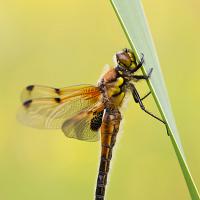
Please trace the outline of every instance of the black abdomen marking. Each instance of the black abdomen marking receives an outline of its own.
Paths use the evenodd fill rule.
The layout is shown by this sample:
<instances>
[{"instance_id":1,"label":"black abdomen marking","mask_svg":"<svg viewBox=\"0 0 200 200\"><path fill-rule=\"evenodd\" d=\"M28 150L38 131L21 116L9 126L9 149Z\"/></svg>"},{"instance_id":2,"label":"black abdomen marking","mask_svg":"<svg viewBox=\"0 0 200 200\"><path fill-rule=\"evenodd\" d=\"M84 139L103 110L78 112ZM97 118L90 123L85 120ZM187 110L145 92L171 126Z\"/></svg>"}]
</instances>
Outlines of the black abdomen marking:
<instances>
[{"instance_id":1,"label":"black abdomen marking","mask_svg":"<svg viewBox=\"0 0 200 200\"><path fill-rule=\"evenodd\" d=\"M90 123L90 126L91 130L96 131L98 131L101 126L102 123L103 111L96 113L92 119Z\"/></svg>"}]
</instances>

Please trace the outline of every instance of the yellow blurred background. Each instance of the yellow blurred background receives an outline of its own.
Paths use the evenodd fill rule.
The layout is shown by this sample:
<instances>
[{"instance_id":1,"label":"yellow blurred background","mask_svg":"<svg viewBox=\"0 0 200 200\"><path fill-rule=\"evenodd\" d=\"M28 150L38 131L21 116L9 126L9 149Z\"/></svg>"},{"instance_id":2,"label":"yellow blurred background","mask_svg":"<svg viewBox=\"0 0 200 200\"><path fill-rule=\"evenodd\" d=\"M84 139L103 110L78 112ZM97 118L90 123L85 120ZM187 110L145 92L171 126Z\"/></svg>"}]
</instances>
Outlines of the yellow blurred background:
<instances>
[{"instance_id":1,"label":"yellow blurred background","mask_svg":"<svg viewBox=\"0 0 200 200\"><path fill-rule=\"evenodd\" d=\"M55 1L40 0L0 0L0 88L1 92L0 105L0 199L5 200L89 200L93 199L100 152L100 143L88 143L66 138L60 130L38 130L23 126L16 121L16 112L20 104L19 97L22 88L30 84L41 84L60 87L81 83L96 83L106 63L111 64L114 53L129 45L112 8L109 1L96 0L74 1L59 0ZM144 6L158 53L174 113L190 169L197 186L200 190L200 132L199 121L200 105L200 94L199 90L200 80L200 28L199 24L200 16L200 0L185 1L181 0L157 0L153 1L143 0ZM124 113L123 131L119 135L114 154L107 193L107 200L147 200L188 200L190 197L175 154L169 139L162 124L151 118L141 111L138 105L131 101ZM151 97L144 101L149 110L159 114ZM148 89L145 83L139 83L141 94L145 94Z\"/></svg>"}]
</instances>

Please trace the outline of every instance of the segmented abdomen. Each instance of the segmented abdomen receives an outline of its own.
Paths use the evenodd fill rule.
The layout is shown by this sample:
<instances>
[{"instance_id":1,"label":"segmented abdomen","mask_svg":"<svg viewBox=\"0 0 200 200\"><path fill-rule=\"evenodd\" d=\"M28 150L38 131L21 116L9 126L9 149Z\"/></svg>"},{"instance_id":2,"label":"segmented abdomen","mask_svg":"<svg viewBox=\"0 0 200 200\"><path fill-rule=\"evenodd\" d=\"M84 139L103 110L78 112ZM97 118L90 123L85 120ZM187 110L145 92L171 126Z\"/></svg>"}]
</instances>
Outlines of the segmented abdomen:
<instances>
[{"instance_id":1,"label":"segmented abdomen","mask_svg":"<svg viewBox=\"0 0 200 200\"><path fill-rule=\"evenodd\" d=\"M121 118L121 114L117 108L112 108L114 109L106 109L103 119L101 127L101 143L102 147L101 154L101 159L99 168L99 172L97 180L96 193L95 199L98 200L103 200L104 198L105 193L105 189L107 181L108 172L109 172L110 161L112 157L112 150L116 140L116 136L118 132Z\"/></svg>"}]
</instances>

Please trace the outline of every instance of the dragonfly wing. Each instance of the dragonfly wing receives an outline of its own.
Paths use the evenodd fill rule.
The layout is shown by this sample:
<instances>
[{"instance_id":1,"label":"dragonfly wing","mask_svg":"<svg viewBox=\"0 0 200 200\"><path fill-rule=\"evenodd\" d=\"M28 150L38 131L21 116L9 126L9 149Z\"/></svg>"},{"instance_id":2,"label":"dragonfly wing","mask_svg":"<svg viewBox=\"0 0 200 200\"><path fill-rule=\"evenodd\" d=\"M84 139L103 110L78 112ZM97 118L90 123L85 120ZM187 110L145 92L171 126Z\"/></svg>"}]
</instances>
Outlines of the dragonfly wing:
<instances>
[{"instance_id":1,"label":"dragonfly wing","mask_svg":"<svg viewBox=\"0 0 200 200\"><path fill-rule=\"evenodd\" d=\"M47 86L37 85L30 85L28 86L22 91L21 96L21 101L24 102L31 99L43 98L47 98L51 97L53 98L60 97L64 98L63 97L71 96L77 94L75 95L81 94L89 92L88 91L92 93L92 91L96 92L97 87L94 86L89 84L80 84L82 85L78 85L61 88L55 88Z\"/></svg>"},{"instance_id":2,"label":"dragonfly wing","mask_svg":"<svg viewBox=\"0 0 200 200\"><path fill-rule=\"evenodd\" d=\"M75 116L65 121L63 125L62 126L62 130L67 137L86 141L91 142L98 141L100 136L99 135L98 131L100 127L102 122L103 110L99 109L101 110L97 112L95 112L91 110L81 112ZM96 108L102 108L102 106L98 107ZM95 126L94 124L95 122Z\"/></svg>"},{"instance_id":3,"label":"dragonfly wing","mask_svg":"<svg viewBox=\"0 0 200 200\"><path fill-rule=\"evenodd\" d=\"M54 98L59 96L60 95L56 92L58 89L46 86L36 85L30 85L28 86L22 91L21 96L21 101L24 102L31 99L40 98L46 98L53 97L51 98L55 97Z\"/></svg>"},{"instance_id":4,"label":"dragonfly wing","mask_svg":"<svg viewBox=\"0 0 200 200\"><path fill-rule=\"evenodd\" d=\"M94 106L101 98L101 94L99 88L91 85L79 85L77 86L72 86L60 89L57 89L44 86L36 86L31 92L27 93L26 88L22 93L22 97L23 105L18 112L17 117L21 122L29 126L36 128L61 128L63 123L77 114Z\"/></svg>"}]
</instances>

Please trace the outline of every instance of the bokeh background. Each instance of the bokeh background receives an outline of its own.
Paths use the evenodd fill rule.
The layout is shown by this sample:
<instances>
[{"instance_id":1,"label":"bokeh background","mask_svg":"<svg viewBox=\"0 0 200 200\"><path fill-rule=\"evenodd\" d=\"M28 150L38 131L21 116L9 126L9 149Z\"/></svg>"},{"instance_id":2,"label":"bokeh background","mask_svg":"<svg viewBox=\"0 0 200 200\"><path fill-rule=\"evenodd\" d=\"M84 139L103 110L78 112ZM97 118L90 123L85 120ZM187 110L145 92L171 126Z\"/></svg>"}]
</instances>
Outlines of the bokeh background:
<instances>
[{"instance_id":1,"label":"bokeh background","mask_svg":"<svg viewBox=\"0 0 200 200\"><path fill-rule=\"evenodd\" d=\"M16 121L16 113L20 104L19 97L21 90L27 85L35 83L59 87L80 83L96 83L106 63L112 65L112 57L115 52L129 45L112 8L109 1L96 0L72 1L59 0L55 1L39 0L0 0L0 7L0 125L0 200L53 200L57 199L82 200L88 200L93 199L100 152L100 143L88 143L66 138L60 130L38 130L25 127ZM200 16L200 0L157 0L153 1L142 0L150 26L159 57L180 135L191 172L198 188L200 189L200 129L199 125L200 79L200 28L199 24ZM188 200L190 197L176 157L170 141L162 124L143 113L135 103L131 101L124 113L123 132L120 132L114 154L107 193L107 200L130 200L134 199L141 200L151 199L156 200ZM153 112L158 113L152 97L145 101L147 107ZM138 87L142 95L149 91L145 83L139 83Z\"/></svg>"}]
</instances>

